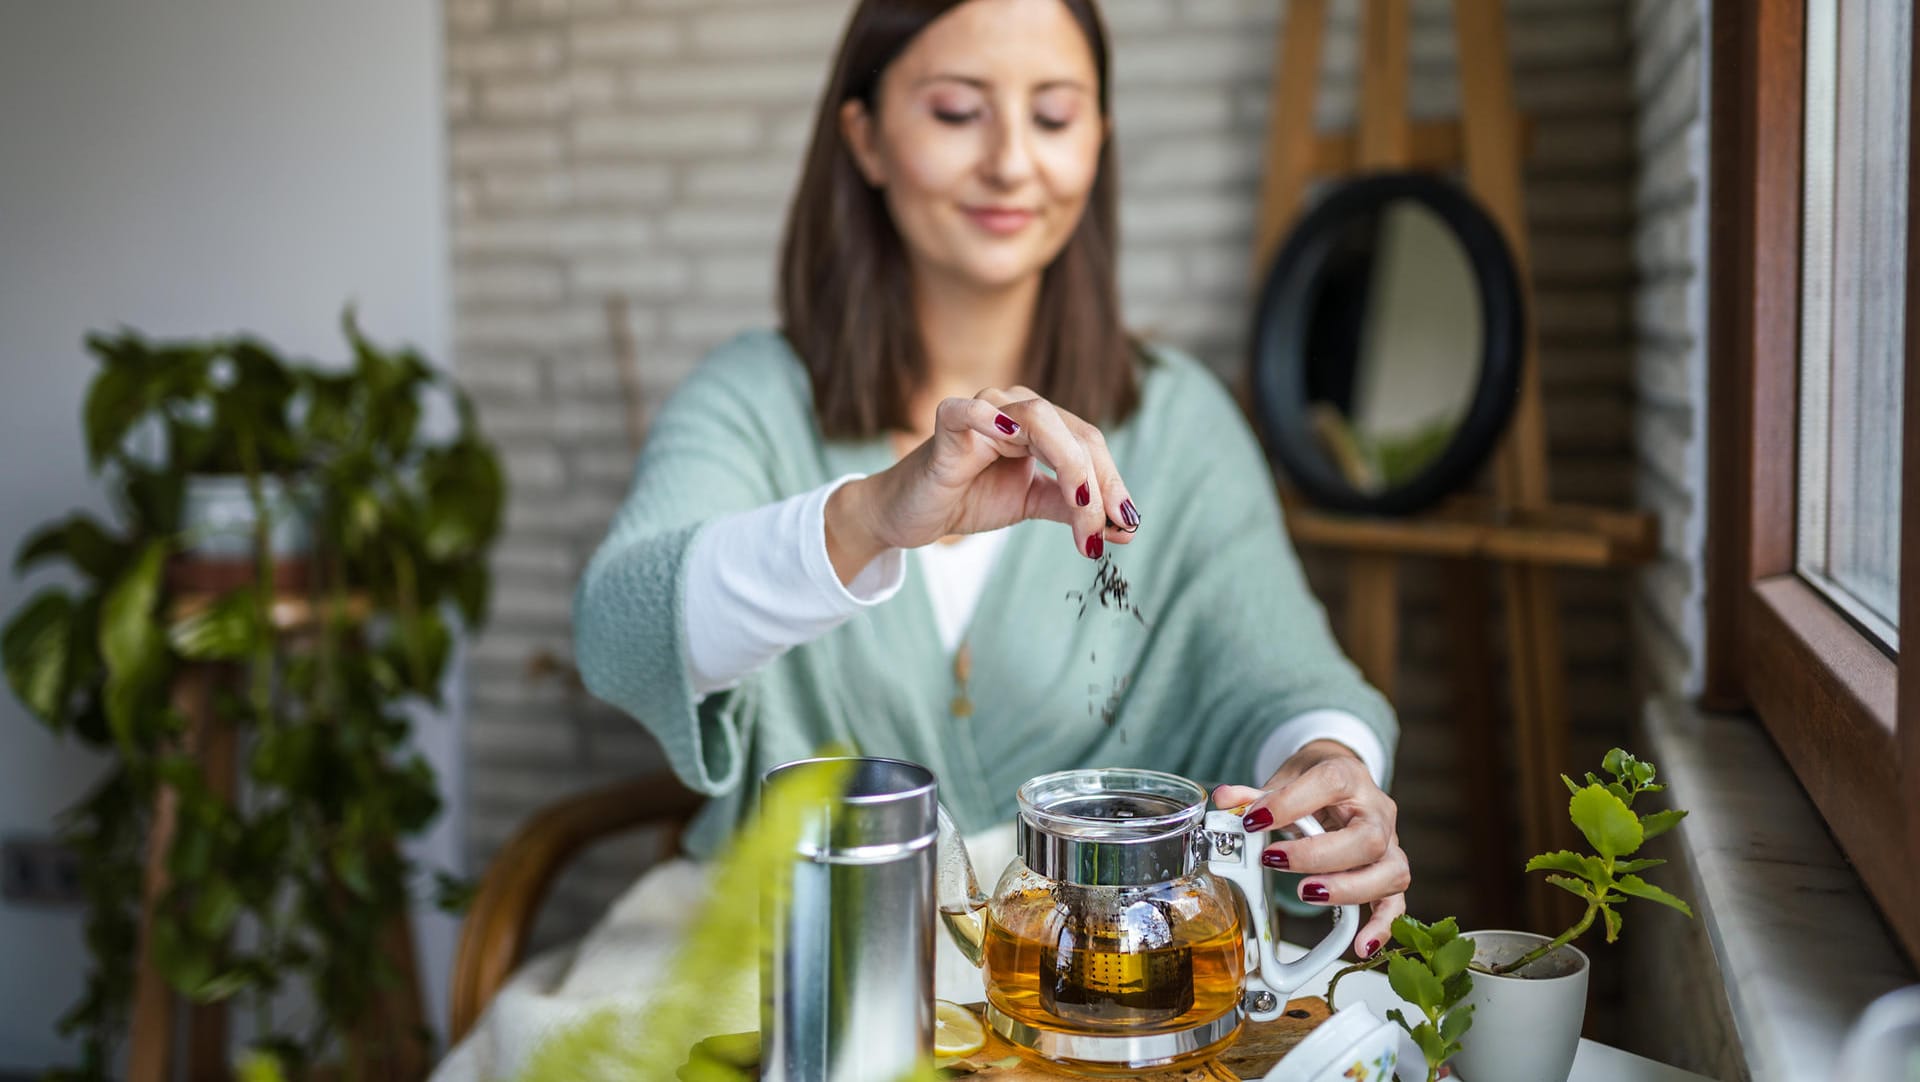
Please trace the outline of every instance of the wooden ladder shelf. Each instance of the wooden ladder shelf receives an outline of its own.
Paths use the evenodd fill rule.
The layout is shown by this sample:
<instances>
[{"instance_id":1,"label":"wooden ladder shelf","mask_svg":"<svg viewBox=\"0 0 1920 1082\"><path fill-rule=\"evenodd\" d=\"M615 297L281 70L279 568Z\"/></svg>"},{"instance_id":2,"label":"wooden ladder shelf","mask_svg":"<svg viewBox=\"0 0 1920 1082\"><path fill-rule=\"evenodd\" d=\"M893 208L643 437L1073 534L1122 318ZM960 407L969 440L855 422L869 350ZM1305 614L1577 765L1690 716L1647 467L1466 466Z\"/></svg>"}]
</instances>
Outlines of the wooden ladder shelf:
<instances>
[{"instance_id":1,"label":"wooden ladder shelf","mask_svg":"<svg viewBox=\"0 0 1920 1082\"><path fill-rule=\"evenodd\" d=\"M1458 499L1435 511L1404 518L1373 518L1320 511L1288 499L1288 524L1297 545L1347 552L1346 647L1368 680L1393 699L1398 665L1398 563L1405 556L1457 560L1446 576L1446 609L1454 625L1453 702L1468 820L1476 924L1511 927L1511 885L1519 870L1509 849L1508 811L1487 795L1506 791L1502 752L1493 722L1492 653L1487 637L1488 571L1498 572L1503 589L1521 840L1529 854L1572 844L1559 773L1572 770L1556 568L1621 568L1650 560L1657 550L1659 525L1652 514L1550 503L1537 336L1530 319L1525 332L1523 380L1512 419L1494 462L1492 499ZM1363 0L1360 119L1354 132L1316 132L1314 110L1328 0L1287 0L1277 46L1255 251L1256 274L1264 275L1313 180L1376 171L1462 171L1465 183L1504 232L1524 287L1531 291L1521 172L1531 130L1515 108L1503 5L1497 0L1453 0L1462 107L1458 121L1412 120L1407 113L1409 0ZM1546 931L1576 902L1535 876L1526 892L1528 926Z\"/></svg>"}]
</instances>

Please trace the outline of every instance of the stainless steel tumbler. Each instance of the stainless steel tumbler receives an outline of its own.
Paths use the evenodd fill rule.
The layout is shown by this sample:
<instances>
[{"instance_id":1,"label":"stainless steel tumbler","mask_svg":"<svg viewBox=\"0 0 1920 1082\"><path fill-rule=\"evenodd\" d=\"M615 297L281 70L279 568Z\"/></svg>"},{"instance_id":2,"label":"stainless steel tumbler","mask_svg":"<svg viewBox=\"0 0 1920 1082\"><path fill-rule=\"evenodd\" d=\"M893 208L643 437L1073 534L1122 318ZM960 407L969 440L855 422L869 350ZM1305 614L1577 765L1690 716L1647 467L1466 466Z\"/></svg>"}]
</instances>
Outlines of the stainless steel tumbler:
<instances>
[{"instance_id":1,"label":"stainless steel tumbler","mask_svg":"<svg viewBox=\"0 0 1920 1082\"><path fill-rule=\"evenodd\" d=\"M790 869L790 892L784 907L768 906L762 958L763 1078L780 1082L896 1082L931 1052L933 1032L933 946L936 783L929 769L907 761L853 757L850 784L844 796L806 824ZM769 783L783 773L819 760L804 760L773 768L763 780Z\"/></svg>"}]
</instances>

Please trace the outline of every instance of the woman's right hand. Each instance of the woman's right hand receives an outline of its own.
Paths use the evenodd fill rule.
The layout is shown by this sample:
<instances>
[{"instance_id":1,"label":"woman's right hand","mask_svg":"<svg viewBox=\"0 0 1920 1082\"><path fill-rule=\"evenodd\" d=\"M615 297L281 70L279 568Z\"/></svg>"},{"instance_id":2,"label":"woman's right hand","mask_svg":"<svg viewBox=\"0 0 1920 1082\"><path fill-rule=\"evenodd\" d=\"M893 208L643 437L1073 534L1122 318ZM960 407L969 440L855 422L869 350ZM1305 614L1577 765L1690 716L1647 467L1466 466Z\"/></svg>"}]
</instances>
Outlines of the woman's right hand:
<instances>
[{"instance_id":1,"label":"woman's right hand","mask_svg":"<svg viewBox=\"0 0 1920 1082\"><path fill-rule=\"evenodd\" d=\"M938 406L933 435L885 471L840 487L826 505L828 552L842 580L847 581L887 549L920 547L950 535L985 532L1036 517L1069 524L1076 552L1097 560L1107 543L1126 544L1141 522L1099 429L1022 387L983 390L974 398L949 398Z\"/></svg>"}]
</instances>

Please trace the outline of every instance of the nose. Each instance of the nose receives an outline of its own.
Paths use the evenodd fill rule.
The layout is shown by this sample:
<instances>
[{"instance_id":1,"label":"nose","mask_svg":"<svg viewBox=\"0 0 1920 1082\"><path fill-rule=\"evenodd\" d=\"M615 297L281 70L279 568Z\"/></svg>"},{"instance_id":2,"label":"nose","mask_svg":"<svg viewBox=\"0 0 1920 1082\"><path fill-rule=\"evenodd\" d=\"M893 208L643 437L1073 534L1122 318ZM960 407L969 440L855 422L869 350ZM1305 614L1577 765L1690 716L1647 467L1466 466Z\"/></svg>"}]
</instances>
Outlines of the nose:
<instances>
[{"instance_id":1,"label":"nose","mask_svg":"<svg viewBox=\"0 0 1920 1082\"><path fill-rule=\"evenodd\" d=\"M1031 125L1019 119L1017 114L1003 113L1007 118L994 125L993 142L986 157L985 170L988 181L1000 187L1014 189L1034 176L1034 161L1030 147Z\"/></svg>"}]
</instances>

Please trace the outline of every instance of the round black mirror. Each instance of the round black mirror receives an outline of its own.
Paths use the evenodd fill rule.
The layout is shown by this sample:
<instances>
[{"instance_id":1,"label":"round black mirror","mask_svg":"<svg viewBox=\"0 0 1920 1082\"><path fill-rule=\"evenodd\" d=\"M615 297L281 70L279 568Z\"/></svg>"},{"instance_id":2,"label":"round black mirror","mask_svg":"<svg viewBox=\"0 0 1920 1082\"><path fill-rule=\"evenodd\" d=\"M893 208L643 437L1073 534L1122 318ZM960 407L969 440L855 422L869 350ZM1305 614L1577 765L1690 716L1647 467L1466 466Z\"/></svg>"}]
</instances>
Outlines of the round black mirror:
<instances>
[{"instance_id":1,"label":"round black mirror","mask_svg":"<svg viewBox=\"0 0 1920 1082\"><path fill-rule=\"evenodd\" d=\"M1259 299L1252 351L1253 405L1269 451L1289 478L1314 502L1340 511L1403 515L1424 508L1470 482L1497 443L1513 408L1522 376L1524 308L1516 267L1499 228L1467 193L1447 179L1430 174L1398 173L1365 176L1333 187L1294 227L1273 264Z\"/></svg>"}]
</instances>

